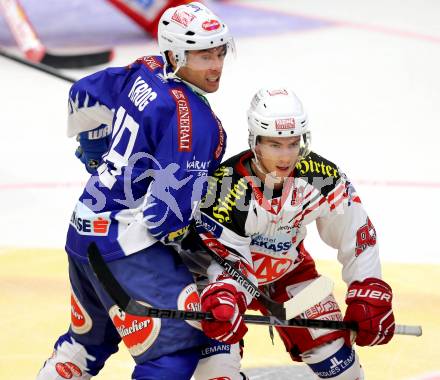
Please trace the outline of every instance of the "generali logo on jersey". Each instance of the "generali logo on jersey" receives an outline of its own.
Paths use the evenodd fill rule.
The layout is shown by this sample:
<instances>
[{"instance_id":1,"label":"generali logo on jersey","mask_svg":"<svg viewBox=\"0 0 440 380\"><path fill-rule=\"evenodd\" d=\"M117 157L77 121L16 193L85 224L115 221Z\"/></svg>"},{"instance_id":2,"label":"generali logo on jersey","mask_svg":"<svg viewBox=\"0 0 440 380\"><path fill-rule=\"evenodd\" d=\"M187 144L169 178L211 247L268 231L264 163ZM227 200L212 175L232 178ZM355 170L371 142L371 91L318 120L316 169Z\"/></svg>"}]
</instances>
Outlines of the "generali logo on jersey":
<instances>
[{"instance_id":1,"label":"generali logo on jersey","mask_svg":"<svg viewBox=\"0 0 440 380\"><path fill-rule=\"evenodd\" d=\"M171 93L176 103L177 110L178 124L178 152L191 152L192 148L192 117L190 109L188 100L183 91L176 89L172 89Z\"/></svg>"},{"instance_id":2,"label":"generali logo on jersey","mask_svg":"<svg viewBox=\"0 0 440 380\"><path fill-rule=\"evenodd\" d=\"M109 309L109 314L118 332L132 356L138 356L144 353L156 340L159 334L161 326L161 320L156 318L136 316L128 314L123 311L116 305L115 305ZM146 302L138 301L142 304L151 307Z\"/></svg>"},{"instance_id":3,"label":"generali logo on jersey","mask_svg":"<svg viewBox=\"0 0 440 380\"><path fill-rule=\"evenodd\" d=\"M194 20L195 16L186 12L182 10L176 10L172 17L171 16L171 20L184 27L188 27L190 23Z\"/></svg>"}]
</instances>

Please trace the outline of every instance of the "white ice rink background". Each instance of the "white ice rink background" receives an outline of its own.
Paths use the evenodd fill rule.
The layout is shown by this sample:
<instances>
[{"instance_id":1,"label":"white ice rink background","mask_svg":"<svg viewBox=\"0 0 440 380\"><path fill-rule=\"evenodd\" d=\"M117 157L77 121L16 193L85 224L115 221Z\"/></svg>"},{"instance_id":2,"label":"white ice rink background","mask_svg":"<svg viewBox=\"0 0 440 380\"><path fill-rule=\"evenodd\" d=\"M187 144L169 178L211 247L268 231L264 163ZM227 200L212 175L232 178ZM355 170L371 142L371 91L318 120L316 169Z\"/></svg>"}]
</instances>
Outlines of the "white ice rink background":
<instances>
[{"instance_id":1,"label":"white ice rink background","mask_svg":"<svg viewBox=\"0 0 440 380\"><path fill-rule=\"evenodd\" d=\"M247 148L246 112L252 95L259 87L266 85L290 86L298 95L308 111L313 137L313 149L338 164L353 181L377 229L383 259L389 261L440 262L439 233L440 151L440 2L433 0L381 1L327 0L263 1L218 2L214 4L237 31L237 58L233 64L225 68L220 92L209 96L210 102L222 121L229 137L227 157ZM76 141L66 138L66 106L69 83L0 58L0 247L63 247L69 216L88 174L74 155ZM128 35L115 35L116 55L111 65L125 65L139 56L157 51L157 46L120 14L120 29ZM44 19L44 2L23 0L25 6L37 9L35 3L40 3L36 24L44 25L44 37L50 41L53 33L63 34L69 42L63 49L90 47L87 37L77 31L63 29L61 18L81 14L81 1L69 1L71 12L57 19ZM305 244L315 257L334 258L334 253L319 241L314 227ZM0 24L0 39L14 49L5 28ZM63 48L62 37L53 39L53 50ZM90 71L64 71L77 79ZM90 39L94 45L100 42L96 36ZM107 25L108 33L116 33L113 28ZM294 22L304 23L296 29ZM112 36L104 43L109 47Z\"/></svg>"}]
</instances>

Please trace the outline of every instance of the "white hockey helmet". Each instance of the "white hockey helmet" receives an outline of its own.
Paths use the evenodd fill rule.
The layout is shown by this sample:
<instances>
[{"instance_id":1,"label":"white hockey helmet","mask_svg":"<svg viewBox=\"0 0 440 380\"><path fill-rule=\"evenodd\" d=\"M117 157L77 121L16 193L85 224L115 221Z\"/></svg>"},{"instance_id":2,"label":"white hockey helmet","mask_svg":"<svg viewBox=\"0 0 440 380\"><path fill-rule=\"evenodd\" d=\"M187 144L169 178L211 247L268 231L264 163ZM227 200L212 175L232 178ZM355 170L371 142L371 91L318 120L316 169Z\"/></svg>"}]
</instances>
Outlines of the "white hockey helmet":
<instances>
[{"instance_id":1,"label":"white hockey helmet","mask_svg":"<svg viewBox=\"0 0 440 380\"><path fill-rule=\"evenodd\" d=\"M250 108L247 113L248 118L249 140L249 145L255 155L255 148L258 136L277 137L284 137L301 136L300 149L300 157L306 157L310 151L311 135L308 126L308 118L301 102L292 90L285 88L262 88L253 97Z\"/></svg>"},{"instance_id":2,"label":"white hockey helmet","mask_svg":"<svg viewBox=\"0 0 440 380\"><path fill-rule=\"evenodd\" d=\"M180 6L169 8L163 13L160 19L158 27L158 42L161 54L166 62L168 62L165 52L170 50L173 54L179 67L185 66L186 58L185 52L189 50L203 50L225 45L228 50L235 51L234 42L228 27L212 12L204 5L198 2L192 2Z\"/></svg>"}]
</instances>

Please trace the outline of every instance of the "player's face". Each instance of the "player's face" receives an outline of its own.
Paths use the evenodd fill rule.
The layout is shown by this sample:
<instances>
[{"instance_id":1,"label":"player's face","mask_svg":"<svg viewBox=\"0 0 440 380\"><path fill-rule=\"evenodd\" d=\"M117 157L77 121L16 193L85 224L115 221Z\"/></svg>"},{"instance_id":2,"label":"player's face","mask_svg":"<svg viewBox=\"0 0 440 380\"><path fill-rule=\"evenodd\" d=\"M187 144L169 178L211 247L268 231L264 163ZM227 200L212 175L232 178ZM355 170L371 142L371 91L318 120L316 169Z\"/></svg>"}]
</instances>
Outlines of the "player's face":
<instances>
[{"instance_id":1,"label":"player's face","mask_svg":"<svg viewBox=\"0 0 440 380\"><path fill-rule=\"evenodd\" d=\"M282 181L286 177L292 174L294 168L298 158L300 150L300 139L299 135L294 137L260 137L255 149L260 164L268 173L272 173Z\"/></svg>"},{"instance_id":2,"label":"player's face","mask_svg":"<svg viewBox=\"0 0 440 380\"><path fill-rule=\"evenodd\" d=\"M185 66L178 71L177 75L183 79L193 84L208 93L214 92L218 90L224 62L226 54L226 46L221 46L215 48L197 51L188 51Z\"/></svg>"}]
</instances>

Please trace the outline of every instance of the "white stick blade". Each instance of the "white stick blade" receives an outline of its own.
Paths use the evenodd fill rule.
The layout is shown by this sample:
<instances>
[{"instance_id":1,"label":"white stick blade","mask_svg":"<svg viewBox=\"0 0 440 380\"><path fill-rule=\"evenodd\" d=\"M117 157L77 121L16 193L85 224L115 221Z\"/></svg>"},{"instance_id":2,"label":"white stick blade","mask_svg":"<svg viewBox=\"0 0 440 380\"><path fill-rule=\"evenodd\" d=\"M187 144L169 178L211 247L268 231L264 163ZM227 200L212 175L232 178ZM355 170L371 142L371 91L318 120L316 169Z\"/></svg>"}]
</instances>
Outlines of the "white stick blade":
<instances>
[{"instance_id":1,"label":"white stick blade","mask_svg":"<svg viewBox=\"0 0 440 380\"><path fill-rule=\"evenodd\" d=\"M284 303L284 307L286 311L286 319L291 319L297 316L321 301L333 292L334 285L333 281L329 278L325 276L320 276L315 280L308 285L292 298Z\"/></svg>"}]
</instances>

